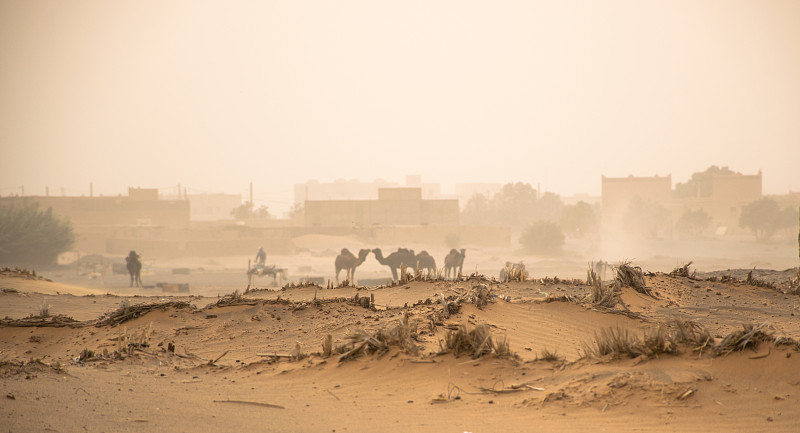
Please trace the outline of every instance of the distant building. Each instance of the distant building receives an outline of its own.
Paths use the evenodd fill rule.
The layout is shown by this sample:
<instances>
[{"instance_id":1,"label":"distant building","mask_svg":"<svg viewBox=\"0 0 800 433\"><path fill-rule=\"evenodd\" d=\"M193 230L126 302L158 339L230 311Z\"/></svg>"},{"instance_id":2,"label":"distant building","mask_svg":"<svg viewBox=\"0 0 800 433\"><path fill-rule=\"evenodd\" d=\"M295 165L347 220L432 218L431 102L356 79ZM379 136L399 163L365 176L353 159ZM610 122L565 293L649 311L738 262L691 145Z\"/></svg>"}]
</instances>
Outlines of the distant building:
<instances>
[{"instance_id":1,"label":"distant building","mask_svg":"<svg viewBox=\"0 0 800 433\"><path fill-rule=\"evenodd\" d=\"M64 218L68 218L75 227L86 226L150 226L185 227L189 226L190 206L188 200L159 200L157 189L129 188L128 196L74 197L36 196L6 197L0 198L0 206L14 205L20 203L38 203L42 209L52 208L53 213Z\"/></svg>"},{"instance_id":2,"label":"distant building","mask_svg":"<svg viewBox=\"0 0 800 433\"><path fill-rule=\"evenodd\" d=\"M380 179L370 182L362 182L355 180L350 180L338 179L332 182L324 183L314 180L310 180L303 184L295 184L295 206L308 201L333 200L374 200L378 198L378 189L381 188L397 186L397 184Z\"/></svg>"},{"instance_id":3,"label":"distant building","mask_svg":"<svg viewBox=\"0 0 800 433\"><path fill-rule=\"evenodd\" d=\"M676 197L673 207L674 218L679 218L682 213L689 209L693 210L702 209L712 217L712 224L717 228L722 228L726 231L732 229L738 229L741 210L746 205L762 198L762 174L760 170L756 175L746 175L738 173L710 174L707 179L696 183L695 195Z\"/></svg>"},{"instance_id":4,"label":"distant building","mask_svg":"<svg viewBox=\"0 0 800 433\"><path fill-rule=\"evenodd\" d=\"M633 177L611 178L602 176L602 210L604 222L608 224L620 224L633 199L637 197L643 200L656 202L668 210L673 224L688 210L703 210L711 216L713 229L722 233L738 230L739 218L742 207L762 198L762 174L747 175L727 170L720 172L707 172L685 184L681 184L679 190L672 190L671 175L648 177Z\"/></svg>"},{"instance_id":5,"label":"distant building","mask_svg":"<svg viewBox=\"0 0 800 433\"><path fill-rule=\"evenodd\" d=\"M628 209L631 201L637 197L643 200L651 200L663 205L668 204L672 201L672 190L671 175L647 177L636 177L632 176L617 178L601 176L601 200L603 216L606 223L619 223L622 217Z\"/></svg>"},{"instance_id":6,"label":"distant building","mask_svg":"<svg viewBox=\"0 0 800 433\"><path fill-rule=\"evenodd\" d=\"M386 181L382 179L378 179L371 182L363 182L356 180L338 179L332 182L325 183L314 180L310 180L303 184L295 184L295 205L301 204L308 200L312 201L329 200L376 200L378 196L378 189L385 188L401 187L396 183ZM420 175L407 175L405 187L419 188L423 199L442 199L440 183L423 183Z\"/></svg>"},{"instance_id":7,"label":"distant building","mask_svg":"<svg viewBox=\"0 0 800 433\"><path fill-rule=\"evenodd\" d=\"M422 188L379 188L377 200L306 200L305 205L304 217L306 227L360 227L406 225L458 225L459 213L457 200L426 200L422 198Z\"/></svg>"},{"instance_id":8,"label":"distant building","mask_svg":"<svg viewBox=\"0 0 800 433\"><path fill-rule=\"evenodd\" d=\"M240 194L205 194L200 194L188 195L187 198L190 203L190 219L193 221L216 221L233 219L231 212L242 204L242 198Z\"/></svg>"}]
</instances>

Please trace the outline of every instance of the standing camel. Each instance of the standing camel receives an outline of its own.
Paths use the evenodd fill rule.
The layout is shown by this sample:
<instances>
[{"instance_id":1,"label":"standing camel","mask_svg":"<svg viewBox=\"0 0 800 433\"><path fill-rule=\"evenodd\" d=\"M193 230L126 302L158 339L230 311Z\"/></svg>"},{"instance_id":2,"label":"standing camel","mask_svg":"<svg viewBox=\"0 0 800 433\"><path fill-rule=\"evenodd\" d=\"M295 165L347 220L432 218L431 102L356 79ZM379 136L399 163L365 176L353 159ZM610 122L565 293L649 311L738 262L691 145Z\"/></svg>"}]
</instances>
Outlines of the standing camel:
<instances>
[{"instance_id":1,"label":"standing camel","mask_svg":"<svg viewBox=\"0 0 800 433\"><path fill-rule=\"evenodd\" d=\"M423 270L428 270L430 276L435 276L437 270L435 260L428 252L423 250L418 254L416 256L416 269L421 272Z\"/></svg>"},{"instance_id":2,"label":"standing camel","mask_svg":"<svg viewBox=\"0 0 800 433\"><path fill-rule=\"evenodd\" d=\"M390 267L392 274L393 281L398 281L398 270L400 270L402 266L411 267L415 266L417 262L416 257L413 251L403 248L399 248L398 251L391 253L388 257L383 257L382 252L380 248L376 248L372 250L379 263Z\"/></svg>"},{"instance_id":3,"label":"standing camel","mask_svg":"<svg viewBox=\"0 0 800 433\"><path fill-rule=\"evenodd\" d=\"M462 248L460 251L452 249L445 258L445 278L450 278L451 270L453 273L453 277L456 278L463 273L462 272L463 264L465 256L465 249Z\"/></svg>"},{"instance_id":4,"label":"standing camel","mask_svg":"<svg viewBox=\"0 0 800 433\"><path fill-rule=\"evenodd\" d=\"M140 259L139 261L140 256L133 250L131 250L126 258L126 267L130 275L131 282L129 287L142 287L141 276L141 271L142 265Z\"/></svg>"},{"instance_id":5,"label":"standing camel","mask_svg":"<svg viewBox=\"0 0 800 433\"><path fill-rule=\"evenodd\" d=\"M365 261L370 251L369 249L360 249L358 257L354 256L348 249L343 248L335 260L336 278L337 286L339 282L339 275L341 270L346 270L346 278L351 284L355 284L354 275L355 269Z\"/></svg>"}]
</instances>

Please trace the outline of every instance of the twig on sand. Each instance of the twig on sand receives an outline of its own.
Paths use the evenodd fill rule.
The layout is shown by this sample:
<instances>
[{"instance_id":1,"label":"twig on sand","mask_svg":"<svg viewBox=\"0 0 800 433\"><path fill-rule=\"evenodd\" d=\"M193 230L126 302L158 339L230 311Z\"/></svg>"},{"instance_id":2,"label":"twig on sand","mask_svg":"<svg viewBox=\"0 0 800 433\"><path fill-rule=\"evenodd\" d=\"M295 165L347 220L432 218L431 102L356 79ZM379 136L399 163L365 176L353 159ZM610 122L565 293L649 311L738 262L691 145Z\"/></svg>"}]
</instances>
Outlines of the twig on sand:
<instances>
[{"instance_id":1,"label":"twig on sand","mask_svg":"<svg viewBox=\"0 0 800 433\"><path fill-rule=\"evenodd\" d=\"M331 395L338 400L339 400L341 399L328 389L325 390Z\"/></svg>"},{"instance_id":2,"label":"twig on sand","mask_svg":"<svg viewBox=\"0 0 800 433\"><path fill-rule=\"evenodd\" d=\"M199 360L205 362L210 362L210 361L204 358L203 358L191 353L188 353L185 355L179 353L175 353L175 356L177 356L184 359L194 359Z\"/></svg>"},{"instance_id":3,"label":"twig on sand","mask_svg":"<svg viewBox=\"0 0 800 433\"><path fill-rule=\"evenodd\" d=\"M218 403L234 403L250 405L280 409L285 409L285 407L269 403L258 402L252 401L236 400L232 400L213 400L213 402Z\"/></svg>"},{"instance_id":4,"label":"twig on sand","mask_svg":"<svg viewBox=\"0 0 800 433\"><path fill-rule=\"evenodd\" d=\"M771 354L771 346L768 347L768 352L765 354L758 355L754 356L750 356L749 359L760 359L765 358Z\"/></svg>"},{"instance_id":5,"label":"twig on sand","mask_svg":"<svg viewBox=\"0 0 800 433\"><path fill-rule=\"evenodd\" d=\"M215 359L208 362L208 365L212 365L212 366L222 358L227 355L229 351L226 350L224 353Z\"/></svg>"},{"instance_id":6,"label":"twig on sand","mask_svg":"<svg viewBox=\"0 0 800 433\"><path fill-rule=\"evenodd\" d=\"M494 393L498 394L519 392L524 391L532 390L539 391L544 391L544 388L534 387L529 384L531 382L516 385L512 385L507 388L505 388L502 380L497 380L491 388L480 387L479 389L484 393ZM498 390L497 386L499 383L501 386Z\"/></svg>"}]
</instances>

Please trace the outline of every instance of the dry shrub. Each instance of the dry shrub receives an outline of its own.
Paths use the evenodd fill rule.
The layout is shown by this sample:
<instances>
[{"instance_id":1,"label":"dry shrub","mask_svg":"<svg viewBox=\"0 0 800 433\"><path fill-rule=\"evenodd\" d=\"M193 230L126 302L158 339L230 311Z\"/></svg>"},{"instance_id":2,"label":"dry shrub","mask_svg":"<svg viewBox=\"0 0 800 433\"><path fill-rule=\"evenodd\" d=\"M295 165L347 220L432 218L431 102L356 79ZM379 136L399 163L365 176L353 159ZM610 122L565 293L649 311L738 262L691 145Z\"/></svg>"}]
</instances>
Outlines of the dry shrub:
<instances>
[{"instance_id":1,"label":"dry shrub","mask_svg":"<svg viewBox=\"0 0 800 433\"><path fill-rule=\"evenodd\" d=\"M682 344L687 344L695 348L702 348L708 345L712 338L708 330L703 327L699 324L693 321L685 321L677 320L672 322L673 332L673 336L676 342Z\"/></svg>"},{"instance_id":2,"label":"dry shrub","mask_svg":"<svg viewBox=\"0 0 800 433\"><path fill-rule=\"evenodd\" d=\"M616 266L615 267L615 283L618 288L627 287L631 287L638 292L656 298L652 292L647 288L642 268L637 266L631 266L631 262L623 262Z\"/></svg>"},{"instance_id":3,"label":"dry shrub","mask_svg":"<svg viewBox=\"0 0 800 433\"><path fill-rule=\"evenodd\" d=\"M501 270L500 274L500 278L501 282L509 282L516 281L523 282L527 280L529 274L523 262L516 263L506 262L505 267Z\"/></svg>"},{"instance_id":4,"label":"dry shrub","mask_svg":"<svg viewBox=\"0 0 800 433\"><path fill-rule=\"evenodd\" d=\"M689 267L693 264L693 260L680 267L676 268L672 271L670 273L671 276L684 277L692 279L695 279L694 274L689 274Z\"/></svg>"},{"instance_id":5,"label":"dry shrub","mask_svg":"<svg viewBox=\"0 0 800 433\"><path fill-rule=\"evenodd\" d=\"M363 330L348 336L351 341L350 346L338 349L342 354L339 359L340 362L366 355L386 353L391 346L399 347L408 353L417 355L419 348L416 344L417 326L416 321L411 322L408 312L406 311L403 317L396 326L389 329L381 329L374 333L370 334Z\"/></svg>"},{"instance_id":6,"label":"dry shrub","mask_svg":"<svg viewBox=\"0 0 800 433\"><path fill-rule=\"evenodd\" d=\"M495 298L493 290L484 284L478 282L467 292L456 295L450 295L445 297L442 293L439 302L442 307L441 311L434 311L429 315L429 319L436 324L441 324L452 315L460 312L461 306L464 303L476 305L479 309L483 309L488 303L495 302Z\"/></svg>"},{"instance_id":7,"label":"dry shrub","mask_svg":"<svg viewBox=\"0 0 800 433\"><path fill-rule=\"evenodd\" d=\"M795 276L789 280L789 293L800 294L800 267L795 267L794 270Z\"/></svg>"},{"instance_id":8,"label":"dry shrub","mask_svg":"<svg viewBox=\"0 0 800 433\"><path fill-rule=\"evenodd\" d=\"M496 341L492 338L489 325L485 324L481 324L469 331L463 324L457 331L449 331L445 337L444 341L440 341L440 350L438 354L453 353L456 358L466 354L475 359L486 355L493 354L499 357L508 357L515 358L518 356L510 351L510 341L504 336L502 340Z\"/></svg>"},{"instance_id":9,"label":"dry shrub","mask_svg":"<svg viewBox=\"0 0 800 433\"><path fill-rule=\"evenodd\" d=\"M467 294L462 296L461 302L477 305L475 306L481 310L491 302L494 302L493 290L488 287L484 284L476 284Z\"/></svg>"},{"instance_id":10,"label":"dry shrub","mask_svg":"<svg viewBox=\"0 0 800 433\"><path fill-rule=\"evenodd\" d=\"M142 316L154 310L172 308L179 309L186 308L195 309L190 303L185 301L168 301L166 302L131 305L124 303L115 311L107 314L95 323L97 327L117 325Z\"/></svg>"},{"instance_id":11,"label":"dry shrub","mask_svg":"<svg viewBox=\"0 0 800 433\"><path fill-rule=\"evenodd\" d=\"M590 263L587 272L587 277L586 284L592 287L598 287L602 285L602 279L598 276L597 271L594 263Z\"/></svg>"},{"instance_id":12,"label":"dry shrub","mask_svg":"<svg viewBox=\"0 0 800 433\"><path fill-rule=\"evenodd\" d=\"M214 305L218 307L225 307L233 305L240 305L246 301L245 297L240 294L238 290L234 290L233 293L230 293L218 299Z\"/></svg>"},{"instance_id":13,"label":"dry shrub","mask_svg":"<svg viewBox=\"0 0 800 433\"><path fill-rule=\"evenodd\" d=\"M750 348L756 350L760 343L774 340L771 332L765 332L770 327L766 324L755 326L751 324L745 324L742 330L735 331L728 335L720 342L713 347L714 356L725 355L737 350L742 351L746 348Z\"/></svg>"},{"instance_id":14,"label":"dry shrub","mask_svg":"<svg viewBox=\"0 0 800 433\"><path fill-rule=\"evenodd\" d=\"M614 308L618 304L623 304L619 293L614 285L610 285L604 286L602 285L592 286L592 305L610 308Z\"/></svg>"},{"instance_id":15,"label":"dry shrub","mask_svg":"<svg viewBox=\"0 0 800 433\"><path fill-rule=\"evenodd\" d=\"M759 280L753 277L753 270L748 272L748 274L745 283L749 285L776 290L776 286L772 283L767 281Z\"/></svg>"}]
</instances>

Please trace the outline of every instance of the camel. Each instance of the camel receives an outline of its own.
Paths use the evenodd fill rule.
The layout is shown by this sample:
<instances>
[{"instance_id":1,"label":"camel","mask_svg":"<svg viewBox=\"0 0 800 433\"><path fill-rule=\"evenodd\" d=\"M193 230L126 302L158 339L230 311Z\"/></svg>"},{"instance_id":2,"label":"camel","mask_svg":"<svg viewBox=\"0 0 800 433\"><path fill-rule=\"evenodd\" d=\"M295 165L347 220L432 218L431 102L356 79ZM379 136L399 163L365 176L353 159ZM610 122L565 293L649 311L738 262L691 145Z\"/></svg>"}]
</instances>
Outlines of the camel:
<instances>
[{"instance_id":1,"label":"camel","mask_svg":"<svg viewBox=\"0 0 800 433\"><path fill-rule=\"evenodd\" d=\"M430 275L436 275L436 265L435 260L428 252L423 250L418 254L416 256L416 269L420 271L424 270L428 270Z\"/></svg>"},{"instance_id":2,"label":"camel","mask_svg":"<svg viewBox=\"0 0 800 433\"><path fill-rule=\"evenodd\" d=\"M380 248L376 248L372 250L379 263L390 267L392 274L393 281L398 281L398 271L402 266L411 267L416 266L417 261L413 250L409 250L404 248L400 248L386 257L383 257L382 252Z\"/></svg>"},{"instance_id":3,"label":"camel","mask_svg":"<svg viewBox=\"0 0 800 433\"><path fill-rule=\"evenodd\" d=\"M347 279L351 284L355 284L354 275L355 269L365 261L370 251L369 249L360 249L358 257L354 256L348 249L343 248L335 260L336 278L337 285L339 282L339 275L341 270L346 270Z\"/></svg>"},{"instance_id":4,"label":"camel","mask_svg":"<svg viewBox=\"0 0 800 433\"><path fill-rule=\"evenodd\" d=\"M135 251L131 250L129 254L126 258L126 267L130 275L131 282L129 287L142 287L141 276L141 271L142 265L138 255Z\"/></svg>"},{"instance_id":5,"label":"camel","mask_svg":"<svg viewBox=\"0 0 800 433\"><path fill-rule=\"evenodd\" d=\"M462 248L460 251L452 249L445 258L445 278L449 278L451 270L453 273L453 277L456 278L462 274L463 263L465 256L465 249Z\"/></svg>"}]
</instances>

